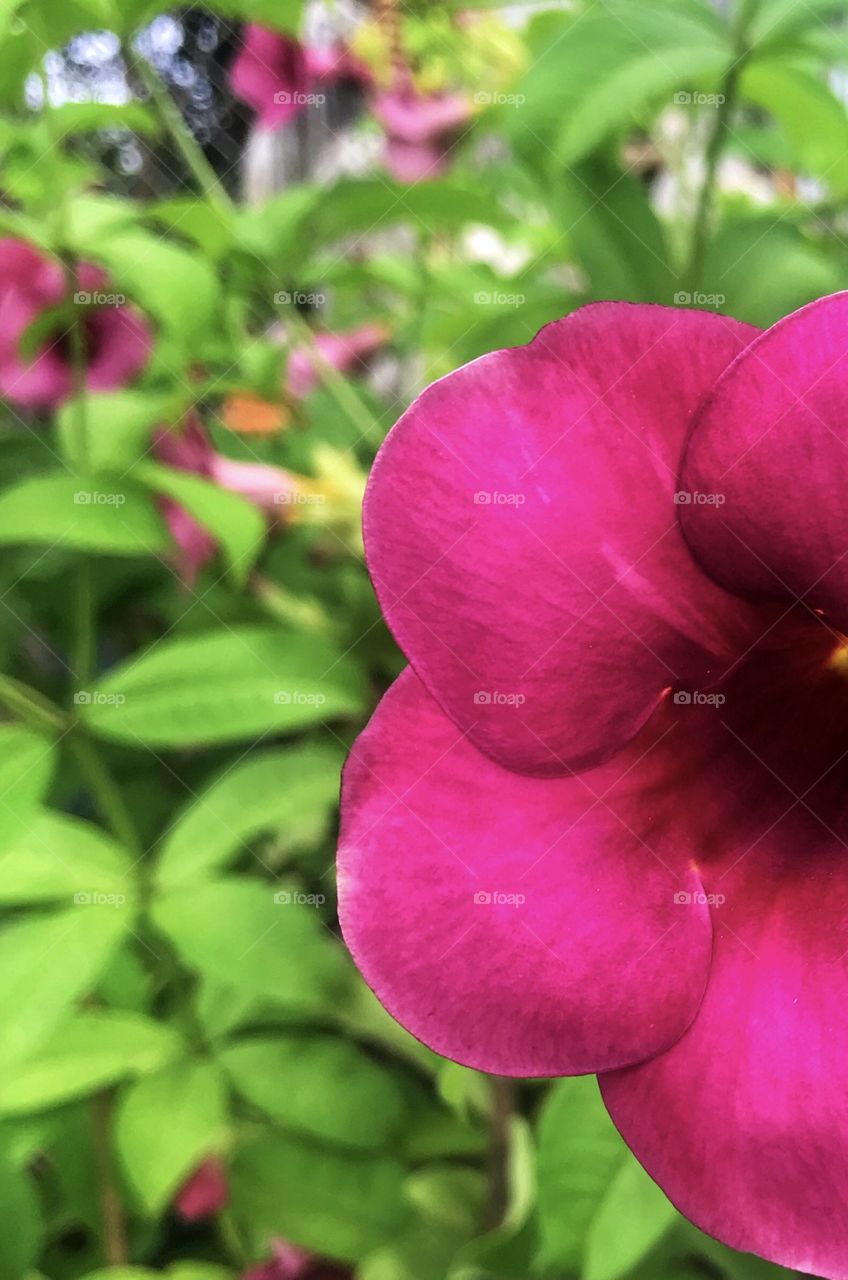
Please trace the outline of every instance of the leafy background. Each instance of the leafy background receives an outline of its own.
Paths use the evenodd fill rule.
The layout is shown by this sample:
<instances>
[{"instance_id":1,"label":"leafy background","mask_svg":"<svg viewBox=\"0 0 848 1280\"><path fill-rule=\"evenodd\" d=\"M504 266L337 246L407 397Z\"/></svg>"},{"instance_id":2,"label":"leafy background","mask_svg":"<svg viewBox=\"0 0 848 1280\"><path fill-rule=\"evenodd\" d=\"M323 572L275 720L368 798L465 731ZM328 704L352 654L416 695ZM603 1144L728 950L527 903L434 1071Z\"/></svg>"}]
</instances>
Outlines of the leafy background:
<instances>
[{"instance_id":1,"label":"leafy background","mask_svg":"<svg viewBox=\"0 0 848 1280\"><path fill-rule=\"evenodd\" d=\"M219 1280L237 1276L354 1275L361 1280L522 1278L767 1280L781 1270L713 1243L681 1219L630 1156L607 1120L592 1080L514 1083L490 1079L435 1057L388 1019L358 977L337 933L332 865L339 770L348 745L403 662L381 622L362 561L358 514L362 485L380 440L418 387L482 352L527 340L544 323L598 297L715 307L762 326L818 295L848 286L848 48L844 2L773 0L711 6L704 0L576 0L566 5L398 3L393 9L421 84L465 92L474 109L441 177L400 185L373 159L363 171L300 175L258 202L243 198L239 164L252 130L250 113L227 100L225 68L248 21L298 33L303 17L299 0L230 0L176 16L186 60L216 46L214 98L194 99L175 70L146 55L157 0L0 0L0 225L74 270L91 261L149 318L155 355L129 388L73 394L55 413L26 411L9 398L0 407L0 705L0 1274L5 1277ZM192 413L230 460L273 463L301 478L301 506L267 526L250 502L150 455L153 432ZM369 321L383 324L388 338L371 377L347 377L318 360L315 389L297 401L284 390L291 346ZM49 90L58 68L85 64L85 33L99 33L136 90L122 105L98 98L96 80L65 98ZM219 552L189 587L177 572L161 496L180 501L214 537ZM220 1181L213 1211L181 1214L180 1194L200 1166ZM336 1265L290 1264L270 1259L286 1241ZM379 141L366 101L350 114L353 140ZM379 22L363 13L362 55L380 64ZM72 343L75 320L52 316L53 331ZM122 503L73 501L79 492L122 495ZM48 331L29 328L20 349L31 354Z\"/></svg>"}]
</instances>

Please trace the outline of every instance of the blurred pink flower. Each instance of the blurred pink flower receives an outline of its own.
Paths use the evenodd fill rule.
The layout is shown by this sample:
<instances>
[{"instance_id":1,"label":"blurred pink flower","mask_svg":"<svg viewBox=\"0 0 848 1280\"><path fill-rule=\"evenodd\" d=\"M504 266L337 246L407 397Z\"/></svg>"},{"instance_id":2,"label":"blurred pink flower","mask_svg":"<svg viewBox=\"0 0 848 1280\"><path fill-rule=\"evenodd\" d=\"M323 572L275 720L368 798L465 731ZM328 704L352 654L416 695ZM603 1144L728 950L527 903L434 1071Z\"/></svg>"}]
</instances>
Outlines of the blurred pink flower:
<instances>
[{"instance_id":1,"label":"blurred pink flower","mask_svg":"<svg viewBox=\"0 0 848 1280\"><path fill-rule=\"evenodd\" d=\"M438 176L447 168L449 148L462 127L471 117L471 106L464 96L448 93L422 94L409 85L386 91L376 96L373 103L373 114L386 133L385 164L391 176L400 182L411 183Z\"/></svg>"},{"instance_id":2,"label":"blurred pink flower","mask_svg":"<svg viewBox=\"0 0 848 1280\"><path fill-rule=\"evenodd\" d=\"M79 294L93 296L72 301L67 296L67 279L60 263L44 255L26 241L3 237L0 241L0 393L17 404L30 409L52 408L71 395L73 381L70 345L58 322L55 335L43 340L33 359L22 358L19 348L24 333L40 315L64 303L85 307L84 318L87 363L86 384L89 389L100 391L116 389L131 381L146 364L153 344L148 324L133 307L123 304L97 305L97 295L108 290L108 277L99 267L85 263L78 268Z\"/></svg>"},{"instance_id":3,"label":"blurred pink flower","mask_svg":"<svg viewBox=\"0 0 848 1280\"><path fill-rule=\"evenodd\" d=\"M280 495L292 493L297 488L295 478L282 468L260 463L241 462L228 458L214 450L202 424L196 416L191 416L180 433L164 429L157 432L154 439L154 450L159 460L177 469L193 472L228 490L239 494L268 514L273 514L280 501ZM198 523L188 511L172 499L164 498L161 504L165 518L178 550L177 558L180 575L189 587L194 583L201 569L214 557L217 545L213 536Z\"/></svg>"},{"instance_id":4,"label":"blurred pink flower","mask_svg":"<svg viewBox=\"0 0 848 1280\"><path fill-rule=\"evenodd\" d=\"M353 330L336 333L320 333L315 335L315 344L321 357L341 374L355 373L365 367L365 362L385 344L389 332L379 323L367 323ZM310 394L320 382L320 372L316 367L312 352L308 346L293 348L289 360L287 378L288 393L297 398L302 398Z\"/></svg>"},{"instance_id":5,"label":"blurred pink flower","mask_svg":"<svg viewBox=\"0 0 848 1280\"><path fill-rule=\"evenodd\" d=\"M242 1276L242 1280L345 1280L352 1275L349 1269L324 1260L284 1240L276 1239L272 1245L274 1256L269 1261L252 1268Z\"/></svg>"},{"instance_id":6,"label":"blurred pink flower","mask_svg":"<svg viewBox=\"0 0 848 1280\"><path fill-rule=\"evenodd\" d=\"M306 108L309 96L325 86L347 80L366 84L370 83L370 74L366 66L340 42L327 46L304 46L296 38L271 31L255 24L248 24L243 43L230 68L230 86L234 95L254 109L263 128L275 130L287 123Z\"/></svg>"},{"instance_id":7,"label":"blurred pink flower","mask_svg":"<svg viewBox=\"0 0 848 1280\"><path fill-rule=\"evenodd\" d=\"M203 1160L183 1185L174 1200L174 1208L179 1217L188 1222L193 1222L209 1217L220 1211L229 1202L229 1189L226 1169L223 1163L218 1157L212 1156Z\"/></svg>"}]
</instances>

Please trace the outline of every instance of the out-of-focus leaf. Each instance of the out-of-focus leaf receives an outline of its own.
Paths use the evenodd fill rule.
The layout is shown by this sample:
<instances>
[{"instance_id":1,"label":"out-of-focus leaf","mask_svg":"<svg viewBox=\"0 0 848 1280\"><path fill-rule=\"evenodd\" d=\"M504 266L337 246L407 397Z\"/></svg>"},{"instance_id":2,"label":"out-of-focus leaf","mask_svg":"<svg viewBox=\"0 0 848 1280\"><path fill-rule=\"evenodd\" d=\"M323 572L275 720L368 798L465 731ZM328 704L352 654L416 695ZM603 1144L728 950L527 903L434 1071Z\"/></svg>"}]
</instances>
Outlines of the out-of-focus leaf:
<instances>
[{"instance_id":1,"label":"out-of-focus leaf","mask_svg":"<svg viewBox=\"0 0 848 1280\"><path fill-rule=\"evenodd\" d=\"M588 1232L582 1276L584 1280L617 1280L625 1275L654 1249L678 1219L677 1212L660 1189L630 1153L615 1175L593 1219Z\"/></svg>"},{"instance_id":2,"label":"out-of-focus leaf","mask_svg":"<svg viewBox=\"0 0 848 1280\"><path fill-rule=\"evenodd\" d=\"M89 1093L126 1076L154 1071L180 1052L180 1041L167 1027L143 1016L104 1010L79 1014L60 1025L34 1056L4 1071L0 1080L0 1115L15 1115L48 1108Z\"/></svg>"},{"instance_id":3,"label":"out-of-focus leaf","mask_svg":"<svg viewBox=\"0 0 848 1280\"><path fill-rule=\"evenodd\" d=\"M134 102L121 105L93 102L69 102L49 110L50 124L61 135L109 129L126 129L137 133L150 134L157 130L156 118L150 110L141 103Z\"/></svg>"},{"instance_id":4,"label":"out-of-focus leaf","mask_svg":"<svg viewBox=\"0 0 848 1280\"><path fill-rule=\"evenodd\" d=\"M125 478L98 477L95 482L78 479L69 474L33 476L0 493L0 545L33 544L50 547L61 545L66 548L131 556L163 555L171 546L166 529L150 495Z\"/></svg>"},{"instance_id":5,"label":"out-of-focus leaf","mask_svg":"<svg viewBox=\"0 0 848 1280\"><path fill-rule=\"evenodd\" d=\"M133 744L166 747L235 742L269 732L287 732L354 714L362 710L364 690L358 666L320 638L263 626L246 626L185 638L167 639L112 671L96 690L89 705L81 708L81 717L93 732Z\"/></svg>"},{"instance_id":6,"label":"out-of-focus leaf","mask_svg":"<svg viewBox=\"0 0 848 1280\"><path fill-rule=\"evenodd\" d=\"M151 432L156 425L172 422L180 415L189 398L187 393L159 393L134 389L125 389L114 392L86 393L84 411L85 448L88 468L93 473L114 471L119 474L129 469L147 450ZM56 417L58 435L64 456L74 467L81 468L79 432L80 423L78 402L72 399L60 407Z\"/></svg>"},{"instance_id":7,"label":"out-of-focus leaf","mask_svg":"<svg viewBox=\"0 0 848 1280\"><path fill-rule=\"evenodd\" d=\"M41 1229L40 1213L35 1190L28 1176L11 1162L5 1151L0 1154L0 1215L4 1224L0 1237L0 1274L16 1280L25 1275L29 1267L34 1265L39 1252Z\"/></svg>"},{"instance_id":8,"label":"out-of-focus leaf","mask_svg":"<svg viewBox=\"0 0 848 1280\"><path fill-rule=\"evenodd\" d=\"M305 745L259 752L228 767L193 800L171 828L160 850L157 878L163 890L193 881L218 869L244 849L248 842L267 831L282 829L285 833L297 833L306 824L309 831L314 830L316 816L324 821L337 802L342 752L331 745Z\"/></svg>"},{"instance_id":9,"label":"out-of-focus leaf","mask_svg":"<svg viewBox=\"0 0 848 1280\"><path fill-rule=\"evenodd\" d=\"M527 1122L516 1113L510 1119L508 1132L507 1185L507 1201L505 1213L499 1226L474 1240L458 1252L449 1280L469 1280L480 1273L517 1280L522 1280L529 1272L538 1250L538 1232L534 1212L537 1190L533 1138Z\"/></svg>"},{"instance_id":10,"label":"out-of-focus leaf","mask_svg":"<svg viewBox=\"0 0 848 1280\"><path fill-rule=\"evenodd\" d=\"M159 1213L184 1180L204 1157L219 1150L225 1140L228 1121L225 1089L220 1070L208 1061L183 1059L131 1085L122 1092L115 1114L115 1141L126 1179L149 1215Z\"/></svg>"},{"instance_id":11,"label":"out-of-focus leaf","mask_svg":"<svg viewBox=\"0 0 848 1280\"><path fill-rule=\"evenodd\" d=\"M405 1093L397 1074L372 1060L352 1043L330 1035L282 1033L274 1037L246 1039L222 1050L218 1058L239 1093L285 1126L333 1145L364 1149L386 1147L398 1133L406 1113Z\"/></svg>"},{"instance_id":12,"label":"out-of-focus leaf","mask_svg":"<svg viewBox=\"0 0 848 1280\"><path fill-rule=\"evenodd\" d=\"M328 1010L344 997L350 972L341 947L324 926L314 906L294 901L275 901L275 891L272 885L242 876L175 889L153 905L153 920L175 947L186 964L231 987L299 1009Z\"/></svg>"},{"instance_id":13,"label":"out-of-focus leaf","mask_svg":"<svg viewBox=\"0 0 848 1280\"><path fill-rule=\"evenodd\" d=\"M792 37L803 34L808 28L817 33L829 17L844 17L844 5L838 0L804 0L804 4L798 4L796 0L760 0L754 9L751 23L748 29L748 38L751 44L769 47L786 42L790 49Z\"/></svg>"},{"instance_id":14,"label":"out-of-focus leaf","mask_svg":"<svg viewBox=\"0 0 848 1280\"><path fill-rule=\"evenodd\" d=\"M627 1151L603 1104L596 1080L592 1076L563 1079L552 1087L540 1114L538 1128L538 1208L543 1257L547 1263L575 1271L580 1267L590 1225L616 1172L623 1164Z\"/></svg>"},{"instance_id":15,"label":"out-of-focus leaf","mask_svg":"<svg viewBox=\"0 0 848 1280\"><path fill-rule=\"evenodd\" d=\"M284 1132L271 1131L237 1151L231 1168L233 1212L245 1223L259 1244L274 1234L304 1247L338 1259L354 1262L402 1230L411 1213L403 1195L403 1167L390 1158L345 1154L308 1143Z\"/></svg>"},{"instance_id":16,"label":"out-of-focus leaf","mask_svg":"<svg viewBox=\"0 0 848 1280\"><path fill-rule=\"evenodd\" d=\"M31 824L37 804L42 800L50 784L56 761L55 743L26 727L4 723L0 727L0 869L3 866L3 857L9 841L15 838ZM0 870L0 901L5 886L2 871Z\"/></svg>"},{"instance_id":17,"label":"out-of-focus leaf","mask_svg":"<svg viewBox=\"0 0 848 1280\"><path fill-rule=\"evenodd\" d=\"M266 532L265 518L256 506L243 497L197 474L172 468L149 460L144 460L135 465L134 476L155 492L175 501L218 541L236 583L243 584L265 540Z\"/></svg>"},{"instance_id":18,"label":"out-of-focus leaf","mask_svg":"<svg viewBox=\"0 0 848 1280\"><path fill-rule=\"evenodd\" d=\"M129 896L132 891L132 864L129 854L99 828L91 823L49 810L34 811L25 826L0 853L0 903L19 903L63 900L69 905L78 897L82 906L95 894Z\"/></svg>"},{"instance_id":19,"label":"out-of-focus leaf","mask_svg":"<svg viewBox=\"0 0 848 1280\"><path fill-rule=\"evenodd\" d=\"M4 993L0 1025L0 1063L12 1063L33 1052L49 1038L76 1000L90 992L127 927L129 911L118 905L92 902L77 904L65 911L19 919L6 925L0 935L0 986Z\"/></svg>"},{"instance_id":20,"label":"out-of-focus leaf","mask_svg":"<svg viewBox=\"0 0 848 1280\"><path fill-rule=\"evenodd\" d=\"M788 140L797 166L825 180L836 193L844 195L848 189L848 115L843 104L835 97L824 80L804 68L794 66L781 59L753 61L745 69L740 79L740 89L745 97L770 113L776 120Z\"/></svg>"}]
</instances>

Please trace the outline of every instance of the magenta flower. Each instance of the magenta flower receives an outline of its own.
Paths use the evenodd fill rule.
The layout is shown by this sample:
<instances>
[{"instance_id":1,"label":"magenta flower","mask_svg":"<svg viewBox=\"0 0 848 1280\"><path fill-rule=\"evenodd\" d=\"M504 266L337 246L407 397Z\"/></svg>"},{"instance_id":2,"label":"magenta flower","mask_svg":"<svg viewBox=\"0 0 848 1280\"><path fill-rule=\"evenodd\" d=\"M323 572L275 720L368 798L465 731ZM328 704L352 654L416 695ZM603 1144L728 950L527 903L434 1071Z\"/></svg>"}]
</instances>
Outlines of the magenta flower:
<instances>
[{"instance_id":1,"label":"magenta flower","mask_svg":"<svg viewBox=\"0 0 848 1280\"><path fill-rule=\"evenodd\" d=\"M229 1202L229 1187L226 1168L220 1158L212 1156L203 1160L183 1185L174 1200L174 1208L179 1217L188 1222L200 1221L217 1213Z\"/></svg>"},{"instance_id":2,"label":"magenta flower","mask_svg":"<svg viewBox=\"0 0 848 1280\"><path fill-rule=\"evenodd\" d=\"M215 451L200 420L192 415L179 433L164 429L157 432L154 438L154 450L158 459L180 470L191 471L246 498L270 516L279 510L285 496L293 493L297 486L296 478L284 469L261 463L238 462ZM200 571L216 554L217 542L180 503L168 498L161 501L161 507L177 550L176 560L179 574L187 585L193 585Z\"/></svg>"},{"instance_id":3,"label":"magenta flower","mask_svg":"<svg viewBox=\"0 0 848 1280\"><path fill-rule=\"evenodd\" d=\"M385 131L386 139L384 158L389 174L399 182L410 183L439 176L447 168L450 148L462 127L469 121L471 114L470 104L462 95L448 93L422 94L409 85L387 91L375 96L372 112Z\"/></svg>"},{"instance_id":4,"label":"magenta flower","mask_svg":"<svg viewBox=\"0 0 848 1280\"><path fill-rule=\"evenodd\" d=\"M273 1256L270 1260L251 1269L243 1275L243 1280L346 1280L351 1274L348 1268L343 1268L322 1259L282 1239L278 1239L273 1242Z\"/></svg>"},{"instance_id":5,"label":"magenta flower","mask_svg":"<svg viewBox=\"0 0 848 1280\"><path fill-rule=\"evenodd\" d=\"M131 381L147 363L152 347L151 332L141 315L110 292L106 273L92 264L82 264L78 271L79 299L68 299L67 281L60 263L45 256L27 242L6 237L0 240L0 393L13 402L30 410L54 408L71 394L73 385L71 346L66 334L67 322L57 318L56 334L43 341L32 359L22 357L19 344L29 326L44 313L65 303L83 308L87 365L86 386L95 391L115 390Z\"/></svg>"},{"instance_id":6,"label":"magenta flower","mask_svg":"<svg viewBox=\"0 0 848 1280\"><path fill-rule=\"evenodd\" d=\"M404 414L378 456L365 504L365 539L370 569L386 618L412 664L386 695L346 765L339 864L340 910L345 938L365 977L392 1015L439 1053L486 1071L526 1077L598 1072L605 1101L626 1142L678 1207L708 1233L785 1265L833 1278L848 1276L848 1224L832 1207L848 1195L845 1075L848 1068L848 547L846 413L848 406L848 293L813 302L763 334L718 314L611 303L592 305L544 329L528 347L487 355L434 384Z\"/></svg>"},{"instance_id":7,"label":"magenta flower","mask_svg":"<svg viewBox=\"0 0 848 1280\"><path fill-rule=\"evenodd\" d=\"M367 67L339 42L329 46L304 46L296 39L250 23L246 29L243 43L231 66L229 78L232 93L257 113L261 127L272 130L282 127L306 108L311 97L323 87L350 80L367 86L371 77Z\"/></svg>"},{"instance_id":8,"label":"magenta flower","mask_svg":"<svg viewBox=\"0 0 848 1280\"><path fill-rule=\"evenodd\" d=\"M365 371L368 360L382 348L388 337L385 327L377 323L366 323L353 330L337 333L318 333L313 336L320 357L339 372L345 374ZM287 388L290 394L299 399L311 394L320 382L320 373L311 349L305 345L293 349L289 358L287 373Z\"/></svg>"}]
</instances>

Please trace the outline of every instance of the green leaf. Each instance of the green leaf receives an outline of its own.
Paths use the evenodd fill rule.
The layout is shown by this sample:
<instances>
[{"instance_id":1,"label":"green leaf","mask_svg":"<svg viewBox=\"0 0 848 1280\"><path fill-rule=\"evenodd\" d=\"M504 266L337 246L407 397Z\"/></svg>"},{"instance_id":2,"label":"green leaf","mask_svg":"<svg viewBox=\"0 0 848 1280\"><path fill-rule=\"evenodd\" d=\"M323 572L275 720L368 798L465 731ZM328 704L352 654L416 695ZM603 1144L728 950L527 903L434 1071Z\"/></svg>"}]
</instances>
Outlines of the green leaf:
<instances>
[{"instance_id":1,"label":"green leaf","mask_svg":"<svg viewBox=\"0 0 848 1280\"><path fill-rule=\"evenodd\" d=\"M778 123L790 146L797 166L825 180L836 193L843 195L848 191L848 116L844 106L831 91L824 80L802 68L775 59L756 61L748 65L740 78L740 91L747 99L768 111Z\"/></svg>"},{"instance_id":2,"label":"green leaf","mask_svg":"<svg viewBox=\"0 0 848 1280\"><path fill-rule=\"evenodd\" d=\"M712 44L702 39L699 43L653 49L642 46L621 64L610 68L606 74L596 77L594 84L582 95L566 118L555 151L565 165L573 165L594 150L612 130L636 124L640 112L649 104L658 100L671 101L673 92L679 84L703 80L718 80L732 60L732 51L718 42Z\"/></svg>"},{"instance_id":3,"label":"green leaf","mask_svg":"<svg viewBox=\"0 0 848 1280\"><path fill-rule=\"evenodd\" d=\"M844 17L845 9L841 0L806 0L800 5L797 0L759 0L747 33L750 45L768 47L790 40L792 36L803 34L808 28L817 33L828 19L834 17Z\"/></svg>"},{"instance_id":4,"label":"green leaf","mask_svg":"<svg viewBox=\"0 0 848 1280\"><path fill-rule=\"evenodd\" d=\"M153 427L178 420L188 401L187 393L158 393L133 389L125 389L113 392L86 392L84 409L86 458L90 473L127 471L146 452ZM56 415L57 431L63 455L74 467L82 469L82 459L79 453L79 403L73 398L61 406Z\"/></svg>"},{"instance_id":5,"label":"green leaf","mask_svg":"<svg viewBox=\"0 0 848 1280\"><path fill-rule=\"evenodd\" d=\"M0 869L3 865L2 855L8 842L18 836L31 822L36 807L47 791L51 781L56 761L56 749L53 741L25 727L3 723L0 727ZM0 901L5 884L0 871Z\"/></svg>"},{"instance_id":6,"label":"green leaf","mask_svg":"<svg viewBox=\"0 0 848 1280\"><path fill-rule=\"evenodd\" d=\"M551 1088L540 1114L538 1129L538 1207L543 1257L548 1264L574 1271L580 1268L590 1225L616 1172L623 1164L627 1151L603 1104L596 1080L592 1077L577 1077L560 1081Z\"/></svg>"},{"instance_id":7,"label":"green leaf","mask_svg":"<svg viewBox=\"0 0 848 1280\"><path fill-rule=\"evenodd\" d=\"M315 724L360 713L363 707L362 676L354 663L322 639L263 626L245 626L185 638L165 639L111 672L101 684L90 705L81 709L82 719L93 732L137 745L168 747L235 742L270 732L291 732Z\"/></svg>"},{"instance_id":8,"label":"green leaf","mask_svg":"<svg viewBox=\"0 0 848 1280\"><path fill-rule=\"evenodd\" d=\"M741 320L765 327L815 298L844 287L845 275L838 262L826 253L818 242L805 237L785 220L776 222L772 216L749 216L728 220L719 227L709 247L703 272L707 290L724 297L719 309Z\"/></svg>"},{"instance_id":9,"label":"green leaf","mask_svg":"<svg viewBox=\"0 0 848 1280\"><path fill-rule=\"evenodd\" d=\"M260 510L244 497L220 486L205 477L144 459L134 467L134 476L155 492L176 501L205 529L219 542L236 584L243 585L265 541L266 521Z\"/></svg>"},{"instance_id":10,"label":"green leaf","mask_svg":"<svg viewBox=\"0 0 848 1280\"><path fill-rule=\"evenodd\" d=\"M18 832L11 844L0 853L0 904L64 900L68 906L78 897L80 905L93 905L83 901L96 895L117 895L127 899L132 893L132 860L127 852L95 825L54 811L42 810L34 813L24 829Z\"/></svg>"},{"instance_id":11,"label":"green leaf","mask_svg":"<svg viewBox=\"0 0 848 1280\"><path fill-rule=\"evenodd\" d=\"M237 1152L231 1170L233 1212L249 1226L252 1236L260 1245L271 1235L278 1235L301 1246L341 1260L354 1262L402 1230L410 1215L402 1193L403 1166L390 1158L347 1155L305 1143L290 1134L269 1132Z\"/></svg>"},{"instance_id":12,"label":"green leaf","mask_svg":"<svg viewBox=\"0 0 848 1280\"><path fill-rule=\"evenodd\" d=\"M164 523L148 494L125 479L98 478L96 484L66 475L49 474L31 477L0 493L0 545L31 544L131 556L159 555L167 552L171 545Z\"/></svg>"},{"instance_id":13,"label":"green leaf","mask_svg":"<svg viewBox=\"0 0 848 1280\"><path fill-rule=\"evenodd\" d=\"M4 1071L0 1079L0 1115L16 1115L44 1109L90 1093L127 1076L155 1071L180 1052L180 1040L170 1029L142 1015L102 1010L80 1014L61 1024L33 1057Z\"/></svg>"},{"instance_id":14,"label":"green leaf","mask_svg":"<svg viewBox=\"0 0 848 1280\"><path fill-rule=\"evenodd\" d=\"M677 1212L660 1189L630 1154L616 1174L592 1222L588 1233L582 1280L618 1280L644 1259L658 1244L678 1219Z\"/></svg>"},{"instance_id":15,"label":"green leaf","mask_svg":"<svg viewBox=\"0 0 848 1280\"><path fill-rule=\"evenodd\" d=\"M329 1035L280 1033L274 1037L246 1039L222 1050L218 1059L241 1095L285 1126L333 1145L364 1149L386 1147L399 1132L406 1113L405 1091L396 1074L373 1060L352 1043Z\"/></svg>"},{"instance_id":16,"label":"green leaf","mask_svg":"<svg viewBox=\"0 0 848 1280\"><path fill-rule=\"evenodd\" d=\"M289 835L314 830L316 818L323 824L337 804L342 751L328 745L308 745L262 751L225 768L187 807L177 819L163 843L159 857L157 879L164 890L194 880L217 869L243 851L251 841L266 831L281 831Z\"/></svg>"},{"instance_id":17,"label":"green leaf","mask_svg":"<svg viewBox=\"0 0 848 1280\"><path fill-rule=\"evenodd\" d=\"M182 1060L130 1086L122 1094L115 1112L115 1141L126 1179L146 1213L152 1216L161 1211L185 1179L205 1156L220 1150L225 1139L228 1123L225 1088L219 1069L211 1062Z\"/></svg>"},{"instance_id":18,"label":"green leaf","mask_svg":"<svg viewBox=\"0 0 848 1280\"><path fill-rule=\"evenodd\" d=\"M314 906L295 901L275 901L275 887L247 877L235 877L175 890L154 903L152 910L153 922L166 935L188 966L231 987L302 1010L330 1010L343 996L351 974L341 947L324 926Z\"/></svg>"},{"instance_id":19,"label":"green leaf","mask_svg":"<svg viewBox=\"0 0 848 1280\"><path fill-rule=\"evenodd\" d=\"M94 102L69 102L57 107L51 108L46 117L50 125L61 135L94 131L104 129L125 129L137 133L150 134L157 131L157 122L153 113L141 103L134 102L120 105Z\"/></svg>"},{"instance_id":20,"label":"green leaf","mask_svg":"<svg viewBox=\"0 0 848 1280\"><path fill-rule=\"evenodd\" d=\"M116 904L76 904L64 911L20 919L6 925L0 937L0 986L4 994L0 1023L0 1063L14 1063L46 1042L76 1000L90 992L127 927L129 912Z\"/></svg>"},{"instance_id":21,"label":"green leaf","mask_svg":"<svg viewBox=\"0 0 848 1280\"><path fill-rule=\"evenodd\" d=\"M222 307L220 285L211 265L196 253L136 228L130 231L120 231L88 247L88 253L106 266L116 288L124 290L140 307L155 319L185 353L203 349L205 341L219 330Z\"/></svg>"},{"instance_id":22,"label":"green leaf","mask_svg":"<svg viewBox=\"0 0 848 1280\"><path fill-rule=\"evenodd\" d=\"M0 1151L0 1216L4 1225L0 1237L0 1274L11 1279L25 1276L29 1267L34 1265L39 1253L41 1231L40 1212L35 1190L29 1177L12 1163L7 1153Z\"/></svg>"}]
</instances>

